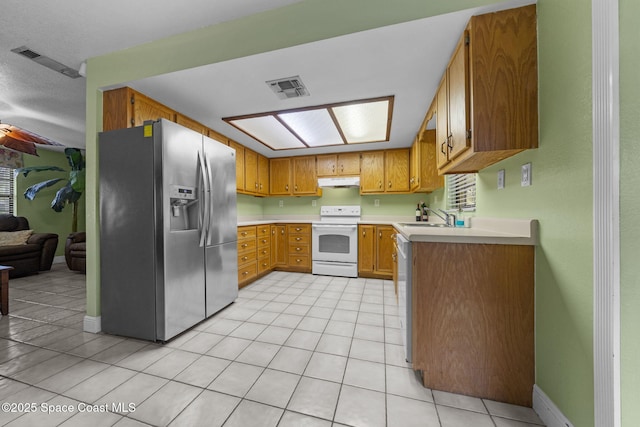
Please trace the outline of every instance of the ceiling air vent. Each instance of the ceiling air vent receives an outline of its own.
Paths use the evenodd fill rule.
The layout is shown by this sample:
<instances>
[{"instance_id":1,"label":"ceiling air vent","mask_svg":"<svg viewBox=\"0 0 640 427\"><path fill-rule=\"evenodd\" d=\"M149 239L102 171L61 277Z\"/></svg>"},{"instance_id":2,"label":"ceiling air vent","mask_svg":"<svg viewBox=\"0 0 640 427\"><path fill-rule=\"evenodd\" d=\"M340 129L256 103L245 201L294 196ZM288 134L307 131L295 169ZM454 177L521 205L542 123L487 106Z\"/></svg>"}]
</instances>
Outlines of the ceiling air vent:
<instances>
[{"instance_id":1,"label":"ceiling air vent","mask_svg":"<svg viewBox=\"0 0 640 427\"><path fill-rule=\"evenodd\" d=\"M306 96L310 95L304 84L302 82L299 76L293 76L295 77L284 78L268 81L266 83L277 96L280 99L285 99Z\"/></svg>"},{"instance_id":2,"label":"ceiling air vent","mask_svg":"<svg viewBox=\"0 0 640 427\"><path fill-rule=\"evenodd\" d=\"M25 46L23 46L10 50L13 52L21 55L57 72L65 75L71 78L76 78L81 77L77 70L74 69L56 61L48 57L41 55Z\"/></svg>"}]
</instances>

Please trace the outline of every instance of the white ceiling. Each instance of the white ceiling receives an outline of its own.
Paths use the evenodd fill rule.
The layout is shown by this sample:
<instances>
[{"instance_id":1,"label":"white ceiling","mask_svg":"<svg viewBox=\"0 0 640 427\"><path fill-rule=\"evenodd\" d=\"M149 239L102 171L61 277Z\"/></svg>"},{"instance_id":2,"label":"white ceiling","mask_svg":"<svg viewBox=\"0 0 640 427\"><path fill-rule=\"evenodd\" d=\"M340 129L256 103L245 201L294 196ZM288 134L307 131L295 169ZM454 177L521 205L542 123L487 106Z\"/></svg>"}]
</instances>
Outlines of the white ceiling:
<instances>
[{"instance_id":1,"label":"white ceiling","mask_svg":"<svg viewBox=\"0 0 640 427\"><path fill-rule=\"evenodd\" d=\"M395 95L391 138L390 142L340 148L345 151L410 145L429 105L454 46L469 17L475 14L532 3L532 0L515 0L488 7L478 8L358 33L132 82L122 82L269 157L324 152L328 149L303 149L274 152L222 121L223 117L390 95ZM85 78L71 79L9 51L23 45L76 69L86 59L201 27L211 25L294 3L298 0L190 0L187 8L180 2L159 2L155 0L113 0L88 4L82 0L66 0L55 2L48 0L3 0L3 23L0 27L0 120L26 129L69 146L83 147L85 139ZM279 100L268 88L265 81L299 74L312 96L297 99Z\"/></svg>"}]
</instances>

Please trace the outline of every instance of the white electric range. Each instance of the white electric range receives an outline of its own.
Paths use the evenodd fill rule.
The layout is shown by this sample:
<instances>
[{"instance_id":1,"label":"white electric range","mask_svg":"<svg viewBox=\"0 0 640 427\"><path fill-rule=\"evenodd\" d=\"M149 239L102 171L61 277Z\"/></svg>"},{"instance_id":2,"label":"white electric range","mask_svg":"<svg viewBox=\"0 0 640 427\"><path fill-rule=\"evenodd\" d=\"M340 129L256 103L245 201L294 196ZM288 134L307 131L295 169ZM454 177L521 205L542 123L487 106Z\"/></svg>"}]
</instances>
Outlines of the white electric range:
<instances>
[{"instance_id":1,"label":"white electric range","mask_svg":"<svg viewBox=\"0 0 640 427\"><path fill-rule=\"evenodd\" d=\"M361 206L322 206L320 212L320 220L312 223L312 274L348 277L358 277L358 236L357 227L361 214Z\"/></svg>"}]
</instances>

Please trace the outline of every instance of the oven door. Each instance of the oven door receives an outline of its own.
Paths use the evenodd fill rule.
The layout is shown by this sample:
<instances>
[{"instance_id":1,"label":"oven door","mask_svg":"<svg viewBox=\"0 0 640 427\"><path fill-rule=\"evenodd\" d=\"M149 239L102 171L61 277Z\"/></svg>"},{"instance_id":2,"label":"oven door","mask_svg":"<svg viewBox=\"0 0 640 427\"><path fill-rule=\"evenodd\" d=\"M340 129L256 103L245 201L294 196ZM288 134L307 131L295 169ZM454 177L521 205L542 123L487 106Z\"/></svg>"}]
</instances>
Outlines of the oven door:
<instances>
[{"instance_id":1,"label":"oven door","mask_svg":"<svg viewBox=\"0 0 640 427\"><path fill-rule=\"evenodd\" d=\"M312 224L312 261L326 261L350 263L357 263L357 224Z\"/></svg>"}]
</instances>

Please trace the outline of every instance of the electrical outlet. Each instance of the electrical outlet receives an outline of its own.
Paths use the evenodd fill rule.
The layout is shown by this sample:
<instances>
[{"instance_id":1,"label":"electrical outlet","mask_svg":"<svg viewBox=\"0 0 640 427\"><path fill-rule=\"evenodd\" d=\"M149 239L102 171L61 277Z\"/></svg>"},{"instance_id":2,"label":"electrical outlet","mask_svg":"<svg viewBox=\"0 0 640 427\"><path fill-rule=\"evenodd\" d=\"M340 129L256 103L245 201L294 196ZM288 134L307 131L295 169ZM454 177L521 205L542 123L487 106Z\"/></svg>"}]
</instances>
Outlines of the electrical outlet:
<instances>
[{"instance_id":1,"label":"electrical outlet","mask_svg":"<svg viewBox=\"0 0 640 427\"><path fill-rule=\"evenodd\" d=\"M523 165L522 164L521 171L521 185L522 187L531 186L532 184L532 166L531 162L530 162Z\"/></svg>"},{"instance_id":2,"label":"electrical outlet","mask_svg":"<svg viewBox=\"0 0 640 427\"><path fill-rule=\"evenodd\" d=\"M374 205L375 207L379 207L380 205L380 200L378 199L374 199Z\"/></svg>"},{"instance_id":3,"label":"electrical outlet","mask_svg":"<svg viewBox=\"0 0 640 427\"><path fill-rule=\"evenodd\" d=\"M505 187L505 171L506 170L502 169L498 171L497 180L497 189L504 189Z\"/></svg>"},{"instance_id":4,"label":"electrical outlet","mask_svg":"<svg viewBox=\"0 0 640 427\"><path fill-rule=\"evenodd\" d=\"M283 208L284 204L283 200L279 200L279 207L282 208Z\"/></svg>"},{"instance_id":5,"label":"electrical outlet","mask_svg":"<svg viewBox=\"0 0 640 427\"><path fill-rule=\"evenodd\" d=\"M312 200L311 205L313 206L311 207L315 207L317 206L317 202L316 200Z\"/></svg>"}]
</instances>

